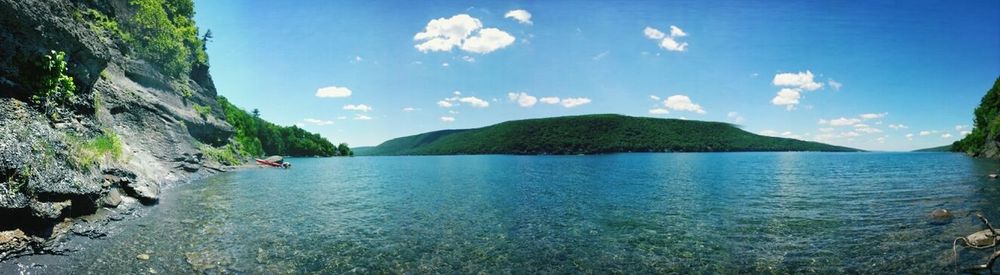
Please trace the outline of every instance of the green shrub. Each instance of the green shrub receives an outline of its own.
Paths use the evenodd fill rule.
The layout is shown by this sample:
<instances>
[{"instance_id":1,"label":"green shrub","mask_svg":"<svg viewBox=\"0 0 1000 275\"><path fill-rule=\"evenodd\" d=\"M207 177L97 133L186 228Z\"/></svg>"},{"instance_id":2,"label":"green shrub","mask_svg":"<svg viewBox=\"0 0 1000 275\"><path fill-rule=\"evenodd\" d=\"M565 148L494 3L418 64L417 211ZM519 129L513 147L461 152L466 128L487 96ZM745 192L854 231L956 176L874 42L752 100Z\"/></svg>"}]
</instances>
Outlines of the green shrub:
<instances>
[{"instance_id":1,"label":"green shrub","mask_svg":"<svg viewBox=\"0 0 1000 275\"><path fill-rule=\"evenodd\" d=\"M67 75L67 63L65 60L65 53L61 51L53 51L43 56L43 60L39 66L40 71L38 76L37 89L32 97L32 102L38 105L44 106L47 110L53 107L62 106L66 106L74 99L76 88L73 77Z\"/></svg>"},{"instance_id":2,"label":"green shrub","mask_svg":"<svg viewBox=\"0 0 1000 275\"><path fill-rule=\"evenodd\" d=\"M228 145L218 148L208 145L204 144L200 144L199 148L206 157L224 165L237 165L242 163L236 149L232 145Z\"/></svg>"},{"instance_id":3,"label":"green shrub","mask_svg":"<svg viewBox=\"0 0 1000 275\"><path fill-rule=\"evenodd\" d=\"M110 157L116 161L121 160L123 152L121 141L117 134L109 129L104 129L101 134L87 141L82 141L71 138L69 142L71 150L72 159L75 165L80 168L87 169L101 160L106 157Z\"/></svg>"},{"instance_id":4,"label":"green shrub","mask_svg":"<svg viewBox=\"0 0 1000 275\"><path fill-rule=\"evenodd\" d=\"M129 34L125 40L132 46L139 57L159 65L170 75L179 76L188 74L195 63L202 64L207 64L207 56L203 48L203 41L198 38L198 30L193 20L194 13L192 0L130 0L129 2L135 9L135 13L131 18L127 27Z\"/></svg>"},{"instance_id":5,"label":"green shrub","mask_svg":"<svg viewBox=\"0 0 1000 275\"><path fill-rule=\"evenodd\" d=\"M208 106L204 106L197 104L193 104L192 108L199 114L202 118L207 120L208 117L211 113L211 108Z\"/></svg>"}]
</instances>

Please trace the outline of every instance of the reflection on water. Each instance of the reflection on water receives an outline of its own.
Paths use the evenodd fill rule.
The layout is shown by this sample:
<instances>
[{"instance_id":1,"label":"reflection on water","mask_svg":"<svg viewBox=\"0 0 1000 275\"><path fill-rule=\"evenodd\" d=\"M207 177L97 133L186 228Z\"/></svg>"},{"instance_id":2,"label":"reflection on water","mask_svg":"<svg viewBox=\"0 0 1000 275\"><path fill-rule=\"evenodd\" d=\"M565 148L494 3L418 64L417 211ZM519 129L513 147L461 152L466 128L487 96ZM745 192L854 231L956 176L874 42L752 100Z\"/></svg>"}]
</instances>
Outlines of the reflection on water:
<instances>
[{"instance_id":1,"label":"reflection on water","mask_svg":"<svg viewBox=\"0 0 1000 275\"><path fill-rule=\"evenodd\" d=\"M219 272L275 273L419 272L464 273L619 272L623 273L710 272L796 273L801 272L951 272L951 239L982 228L968 213L978 209L998 219L999 182L982 177L999 166L995 163L971 159L958 154L928 153L685 153L679 154L624 154L593 156L500 156L366 157L326 159L296 159L292 170L256 169L224 174L173 189L145 218L128 222L106 240L92 242L87 249L47 263L43 271L56 273ZM951 224L929 225L927 214L935 208L951 208L958 216ZM965 265L981 259L985 253L966 253ZM135 258L142 253L152 256L147 262ZM38 258L27 257L16 261L24 264Z\"/></svg>"}]
</instances>

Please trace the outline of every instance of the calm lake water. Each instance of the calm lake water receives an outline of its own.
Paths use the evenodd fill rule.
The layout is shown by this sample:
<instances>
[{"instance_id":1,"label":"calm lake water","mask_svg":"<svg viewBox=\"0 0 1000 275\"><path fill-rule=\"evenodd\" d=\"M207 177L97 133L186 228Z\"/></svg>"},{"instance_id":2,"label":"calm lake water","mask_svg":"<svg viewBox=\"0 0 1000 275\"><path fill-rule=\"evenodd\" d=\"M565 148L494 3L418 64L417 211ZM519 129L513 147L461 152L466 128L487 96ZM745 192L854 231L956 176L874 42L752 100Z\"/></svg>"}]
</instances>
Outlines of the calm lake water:
<instances>
[{"instance_id":1,"label":"calm lake water","mask_svg":"<svg viewBox=\"0 0 1000 275\"><path fill-rule=\"evenodd\" d=\"M253 273L321 272L326 273L620 273L709 272L714 273L863 272L936 273L953 271L952 239L983 228L969 213L977 209L1000 222L1000 182L984 178L1000 164L949 153L676 153L672 154L622 154L591 156L491 156L369 157L318 159L292 159L294 169L252 169L219 175L169 190L158 207L149 208L146 217L121 223L113 234L67 256L40 256L20 258L5 265L43 263L28 270L43 273L143 273L152 269L160 273L222 272ZM937 208L948 208L957 214L951 224L929 224L928 213ZM963 251L964 265L979 261L990 253ZM147 262L135 258L142 252L152 256Z\"/></svg>"}]
</instances>

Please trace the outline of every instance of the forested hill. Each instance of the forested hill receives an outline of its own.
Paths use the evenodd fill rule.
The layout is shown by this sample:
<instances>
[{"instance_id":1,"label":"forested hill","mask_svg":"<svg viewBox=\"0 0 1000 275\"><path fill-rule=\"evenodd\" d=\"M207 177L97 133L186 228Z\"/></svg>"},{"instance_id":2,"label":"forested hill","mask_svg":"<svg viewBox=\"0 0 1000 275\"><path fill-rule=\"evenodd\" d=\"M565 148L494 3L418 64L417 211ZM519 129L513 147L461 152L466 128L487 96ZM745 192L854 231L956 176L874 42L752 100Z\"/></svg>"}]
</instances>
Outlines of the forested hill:
<instances>
[{"instance_id":1,"label":"forested hill","mask_svg":"<svg viewBox=\"0 0 1000 275\"><path fill-rule=\"evenodd\" d=\"M973 156L991 158L1000 158L1000 77L998 77L991 88L989 89L981 100L981 104L974 110L974 127L970 134L953 144L951 150L959 152L963 152Z\"/></svg>"},{"instance_id":2,"label":"forested hill","mask_svg":"<svg viewBox=\"0 0 1000 275\"><path fill-rule=\"evenodd\" d=\"M253 113L249 113L233 105L224 97L220 96L217 99L225 114L226 121L234 127L236 131L234 138L238 145L239 150L248 155L254 156L271 155L302 156L348 156L353 155L346 142L336 146L325 138L315 133L311 133L296 126L283 127L264 120L259 117L259 112L255 109Z\"/></svg>"},{"instance_id":3,"label":"forested hill","mask_svg":"<svg viewBox=\"0 0 1000 275\"><path fill-rule=\"evenodd\" d=\"M437 155L460 154L593 154L623 152L718 152L741 151L829 151L850 152L859 150L851 148L784 138L762 136L747 132L728 123L623 116L612 114L600 114L511 121L476 129L437 131L393 139L357 153L367 155Z\"/></svg>"}]
</instances>

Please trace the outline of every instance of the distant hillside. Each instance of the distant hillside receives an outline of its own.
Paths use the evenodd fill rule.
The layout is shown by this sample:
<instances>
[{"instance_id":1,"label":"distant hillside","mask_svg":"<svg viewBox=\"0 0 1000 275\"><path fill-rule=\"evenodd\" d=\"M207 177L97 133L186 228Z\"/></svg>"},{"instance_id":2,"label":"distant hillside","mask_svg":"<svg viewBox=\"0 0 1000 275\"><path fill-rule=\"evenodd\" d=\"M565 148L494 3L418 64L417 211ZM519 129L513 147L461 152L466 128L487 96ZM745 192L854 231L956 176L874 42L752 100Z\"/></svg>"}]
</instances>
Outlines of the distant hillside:
<instances>
[{"instance_id":1,"label":"distant hillside","mask_svg":"<svg viewBox=\"0 0 1000 275\"><path fill-rule=\"evenodd\" d=\"M461 154L593 154L623 152L715 152L738 151L841 151L845 152L860 151L856 149L791 139L762 136L750 133L726 123L637 117L608 114L603 114L510 121L477 129L447 130L431 132L389 140L375 147L356 151L357 155L438 155Z\"/></svg>"},{"instance_id":2,"label":"distant hillside","mask_svg":"<svg viewBox=\"0 0 1000 275\"><path fill-rule=\"evenodd\" d=\"M1000 78L999 76L990 89L989 89L981 100L981 104L974 110L974 127L971 133L960 140L955 142L952 147L953 151L963 152L973 156L991 158L1000 158Z\"/></svg>"},{"instance_id":3,"label":"distant hillside","mask_svg":"<svg viewBox=\"0 0 1000 275\"><path fill-rule=\"evenodd\" d=\"M952 150L952 145L946 145L944 146L934 147L915 150L912 152L951 152Z\"/></svg>"}]
</instances>

